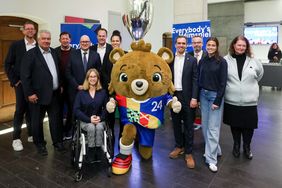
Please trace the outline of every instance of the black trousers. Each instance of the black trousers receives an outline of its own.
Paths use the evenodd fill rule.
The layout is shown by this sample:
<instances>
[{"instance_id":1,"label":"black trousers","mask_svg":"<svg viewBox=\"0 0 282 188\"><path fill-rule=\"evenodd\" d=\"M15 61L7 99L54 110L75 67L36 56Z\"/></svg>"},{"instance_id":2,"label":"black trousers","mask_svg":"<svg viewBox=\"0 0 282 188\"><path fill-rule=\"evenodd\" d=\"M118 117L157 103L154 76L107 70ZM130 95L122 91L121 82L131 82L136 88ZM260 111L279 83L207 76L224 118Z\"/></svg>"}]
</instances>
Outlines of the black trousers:
<instances>
[{"instance_id":1,"label":"black trousers","mask_svg":"<svg viewBox=\"0 0 282 188\"><path fill-rule=\"evenodd\" d=\"M234 142L234 145L239 145L240 147L241 141L241 136L243 139L243 147L246 148L250 148L250 146L252 139L254 131L255 130L250 128L246 128L232 127L231 125L231 130Z\"/></svg>"},{"instance_id":2,"label":"black trousers","mask_svg":"<svg viewBox=\"0 0 282 188\"><path fill-rule=\"evenodd\" d=\"M49 128L53 144L60 143L63 141L62 132L62 125L60 117L58 114L60 113L59 92L60 91L54 91L53 94L51 102L47 105L35 104L31 104L32 114L32 123L31 121L33 136L33 140L35 145L38 146L46 145L46 141L44 139L43 124L43 120L45 116L46 112L47 112L49 121Z\"/></svg>"},{"instance_id":3,"label":"black trousers","mask_svg":"<svg viewBox=\"0 0 282 188\"><path fill-rule=\"evenodd\" d=\"M71 100L69 95L67 91L67 87L64 87L63 93L61 94L60 101L60 117L63 121L64 118L66 118L66 122L63 126L63 134L67 135L72 133L73 126L74 122L73 113L73 101ZM65 108L66 106L66 110ZM66 111L66 115L65 113Z\"/></svg>"},{"instance_id":4,"label":"black trousers","mask_svg":"<svg viewBox=\"0 0 282 188\"><path fill-rule=\"evenodd\" d=\"M185 154L191 154L193 149L194 130L193 123L194 125L195 113L195 108L190 108L189 104L184 102L184 98L183 97L182 92L177 91L176 90L175 95L181 103L182 104L182 108L180 112L179 113L175 113L171 110L172 119L174 132L175 142L175 146L179 148L185 147L184 148ZM182 124L181 119L183 122L183 130L182 128Z\"/></svg>"},{"instance_id":5,"label":"black trousers","mask_svg":"<svg viewBox=\"0 0 282 188\"><path fill-rule=\"evenodd\" d=\"M20 139L21 132L21 128L23 123L24 116L25 117L26 125L27 123L28 136L32 136L31 121L31 115L29 107L29 103L26 100L24 96L23 88L21 82L17 87L13 88L15 89L16 101L16 107L14 115L13 126L14 129L13 134L13 140L18 139Z\"/></svg>"}]
</instances>

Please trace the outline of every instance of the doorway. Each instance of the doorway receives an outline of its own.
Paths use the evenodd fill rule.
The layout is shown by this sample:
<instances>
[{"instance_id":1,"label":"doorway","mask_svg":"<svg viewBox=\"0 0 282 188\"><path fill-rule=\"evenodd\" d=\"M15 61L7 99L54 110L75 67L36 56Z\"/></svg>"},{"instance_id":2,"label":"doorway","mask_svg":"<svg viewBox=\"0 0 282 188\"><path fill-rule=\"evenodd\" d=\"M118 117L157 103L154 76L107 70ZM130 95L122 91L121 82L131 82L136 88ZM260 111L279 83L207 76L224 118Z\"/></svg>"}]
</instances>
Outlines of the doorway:
<instances>
[{"instance_id":1,"label":"doorway","mask_svg":"<svg viewBox=\"0 0 282 188\"><path fill-rule=\"evenodd\" d=\"M10 121L13 117L15 100L15 96L14 91L12 87L10 87L10 83L5 73L4 68L4 62L10 46L13 42L18 40L23 39L22 28L24 23L28 21L33 22L34 21L24 18L9 16L0 16L0 122ZM35 23L36 30L38 29L38 25Z\"/></svg>"}]
</instances>

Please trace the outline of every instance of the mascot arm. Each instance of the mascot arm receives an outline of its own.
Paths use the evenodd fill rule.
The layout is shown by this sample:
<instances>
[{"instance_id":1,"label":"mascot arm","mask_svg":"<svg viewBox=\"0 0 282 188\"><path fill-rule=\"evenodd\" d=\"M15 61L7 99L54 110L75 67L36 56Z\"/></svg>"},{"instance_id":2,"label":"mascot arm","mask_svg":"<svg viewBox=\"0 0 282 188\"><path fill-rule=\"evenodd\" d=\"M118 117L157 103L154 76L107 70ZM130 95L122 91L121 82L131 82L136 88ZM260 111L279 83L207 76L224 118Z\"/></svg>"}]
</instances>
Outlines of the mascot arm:
<instances>
[{"instance_id":1,"label":"mascot arm","mask_svg":"<svg viewBox=\"0 0 282 188\"><path fill-rule=\"evenodd\" d=\"M109 98L111 99L107 102L106 107L106 108L109 113L113 113L115 111L116 105L116 100L115 102L114 98Z\"/></svg>"},{"instance_id":2,"label":"mascot arm","mask_svg":"<svg viewBox=\"0 0 282 188\"><path fill-rule=\"evenodd\" d=\"M169 106L173 111L173 112L178 113L181 111L182 106L180 102L178 100L176 96L174 96L171 102L168 104Z\"/></svg>"}]
</instances>

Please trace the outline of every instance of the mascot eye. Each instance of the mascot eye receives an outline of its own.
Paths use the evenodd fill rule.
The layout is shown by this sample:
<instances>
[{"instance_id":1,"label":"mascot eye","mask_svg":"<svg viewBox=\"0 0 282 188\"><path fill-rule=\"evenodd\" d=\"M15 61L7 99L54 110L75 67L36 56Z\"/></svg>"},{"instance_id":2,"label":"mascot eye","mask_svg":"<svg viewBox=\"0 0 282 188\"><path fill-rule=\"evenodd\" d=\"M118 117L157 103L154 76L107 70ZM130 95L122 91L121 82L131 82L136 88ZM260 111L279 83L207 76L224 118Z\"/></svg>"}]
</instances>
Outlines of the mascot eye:
<instances>
[{"instance_id":1,"label":"mascot eye","mask_svg":"<svg viewBox=\"0 0 282 188\"><path fill-rule=\"evenodd\" d=\"M159 73L154 73L152 77L152 80L155 82L161 82L162 78L161 74Z\"/></svg>"},{"instance_id":2,"label":"mascot eye","mask_svg":"<svg viewBox=\"0 0 282 188\"><path fill-rule=\"evenodd\" d=\"M119 77L119 81L123 82L127 82L128 81L128 77L126 73L121 73Z\"/></svg>"}]
</instances>

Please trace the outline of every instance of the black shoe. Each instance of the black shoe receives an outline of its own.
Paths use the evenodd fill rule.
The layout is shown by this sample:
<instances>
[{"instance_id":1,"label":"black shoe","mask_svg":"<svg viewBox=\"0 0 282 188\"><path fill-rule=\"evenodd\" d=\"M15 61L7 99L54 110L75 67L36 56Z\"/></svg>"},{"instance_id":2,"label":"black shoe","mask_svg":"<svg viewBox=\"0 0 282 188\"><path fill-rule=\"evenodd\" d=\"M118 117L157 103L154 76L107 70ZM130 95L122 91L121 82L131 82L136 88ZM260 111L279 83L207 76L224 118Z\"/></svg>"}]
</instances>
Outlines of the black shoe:
<instances>
[{"instance_id":1,"label":"black shoe","mask_svg":"<svg viewBox=\"0 0 282 188\"><path fill-rule=\"evenodd\" d=\"M247 159L251 160L253 157L253 155L250 149L250 146L244 146L244 154Z\"/></svg>"},{"instance_id":2,"label":"black shoe","mask_svg":"<svg viewBox=\"0 0 282 188\"><path fill-rule=\"evenodd\" d=\"M38 145L37 148L38 154L42 155L43 156L47 156L48 154L47 150L45 145Z\"/></svg>"},{"instance_id":3,"label":"black shoe","mask_svg":"<svg viewBox=\"0 0 282 188\"><path fill-rule=\"evenodd\" d=\"M58 151L61 152L65 152L66 150L63 144L64 143L55 143L57 144L53 144L54 148Z\"/></svg>"},{"instance_id":4,"label":"black shoe","mask_svg":"<svg viewBox=\"0 0 282 188\"><path fill-rule=\"evenodd\" d=\"M236 144L234 144L232 153L235 158L239 158L240 154L240 145Z\"/></svg>"}]
</instances>

